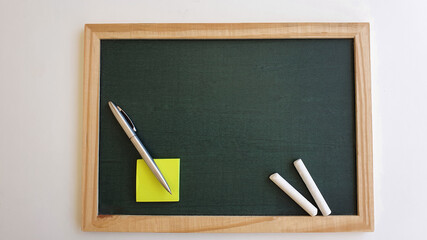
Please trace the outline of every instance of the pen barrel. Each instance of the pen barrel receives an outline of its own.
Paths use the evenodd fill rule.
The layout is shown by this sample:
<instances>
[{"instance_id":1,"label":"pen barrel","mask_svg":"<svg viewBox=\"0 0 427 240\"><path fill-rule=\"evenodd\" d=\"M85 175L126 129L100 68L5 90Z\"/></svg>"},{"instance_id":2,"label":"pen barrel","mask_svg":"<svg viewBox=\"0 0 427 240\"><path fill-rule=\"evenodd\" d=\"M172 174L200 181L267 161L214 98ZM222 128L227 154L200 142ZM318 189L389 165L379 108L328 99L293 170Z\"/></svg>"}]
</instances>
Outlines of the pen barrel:
<instances>
[{"instance_id":1,"label":"pen barrel","mask_svg":"<svg viewBox=\"0 0 427 240\"><path fill-rule=\"evenodd\" d=\"M133 144L151 171L158 180L161 183L163 187L169 191L170 191L170 189L167 183L159 169L154 161L142 143L137 136L133 135L130 139Z\"/></svg>"}]
</instances>

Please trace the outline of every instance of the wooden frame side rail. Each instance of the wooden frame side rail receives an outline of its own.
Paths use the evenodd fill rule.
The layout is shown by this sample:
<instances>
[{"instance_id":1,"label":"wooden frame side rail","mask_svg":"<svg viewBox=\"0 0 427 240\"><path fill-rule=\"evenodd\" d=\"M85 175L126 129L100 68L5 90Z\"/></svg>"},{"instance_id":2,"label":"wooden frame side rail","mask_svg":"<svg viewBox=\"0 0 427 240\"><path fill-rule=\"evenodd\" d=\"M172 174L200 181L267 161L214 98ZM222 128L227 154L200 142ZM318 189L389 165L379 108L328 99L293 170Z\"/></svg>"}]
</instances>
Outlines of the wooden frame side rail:
<instances>
[{"instance_id":1,"label":"wooden frame side rail","mask_svg":"<svg viewBox=\"0 0 427 240\"><path fill-rule=\"evenodd\" d=\"M373 231L374 227L373 206L373 176L371 98L370 67L370 50L369 23L233 23L231 24L89 24L85 26L84 59L83 156L82 193L82 230L87 231L151 232L331 232L354 231ZM98 141L99 119L100 53L100 40L105 39L300 39L314 38L343 38L354 39L356 122L357 192L358 214L349 216L318 216L314 217L306 216L145 216L123 215L98 215Z\"/></svg>"}]
</instances>

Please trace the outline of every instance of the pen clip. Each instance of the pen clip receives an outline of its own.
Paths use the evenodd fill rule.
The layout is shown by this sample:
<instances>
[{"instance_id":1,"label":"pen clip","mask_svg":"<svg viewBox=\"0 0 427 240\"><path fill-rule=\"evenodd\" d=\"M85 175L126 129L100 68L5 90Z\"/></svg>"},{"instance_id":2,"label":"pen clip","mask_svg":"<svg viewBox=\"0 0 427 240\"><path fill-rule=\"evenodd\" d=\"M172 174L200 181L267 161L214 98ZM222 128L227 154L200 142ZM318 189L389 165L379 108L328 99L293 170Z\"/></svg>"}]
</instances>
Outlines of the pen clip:
<instances>
[{"instance_id":1,"label":"pen clip","mask_svg":"<svg viewBox=\"0 0 427 240\"><path fill-rule=\"evenodd\" d=\"M133 131L135 132L137 131L135 126L130 118L125 112L125 111L118 106L116 106L119 111L123 114L123 116L131 127L132 127Z\"/></svg>"}]
</instances>

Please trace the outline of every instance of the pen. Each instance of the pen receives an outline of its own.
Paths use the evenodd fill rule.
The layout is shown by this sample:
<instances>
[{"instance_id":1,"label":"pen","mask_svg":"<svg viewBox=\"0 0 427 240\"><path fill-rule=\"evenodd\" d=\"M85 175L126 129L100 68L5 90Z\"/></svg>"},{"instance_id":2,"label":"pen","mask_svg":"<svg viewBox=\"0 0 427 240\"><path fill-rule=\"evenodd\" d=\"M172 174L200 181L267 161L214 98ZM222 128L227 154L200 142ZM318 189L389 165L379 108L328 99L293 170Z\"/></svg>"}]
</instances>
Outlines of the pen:
<instances>
[{"instance_id":1,"label":"pen","mask_svg":"<svg viewBox=\"0 0 427 240\"><path fill-rule=\"evenodd\" d=\"M133 123L129 117L120 107L115 105L113 102L109 101L108 103L111 110L113 114L137 150L140 154L147 165L157 179L168 192L172 195L170 188L167 183L161 172L152 158L148 152L145 148L136 134L136 129Z\"/></svg>"}]
</instances>

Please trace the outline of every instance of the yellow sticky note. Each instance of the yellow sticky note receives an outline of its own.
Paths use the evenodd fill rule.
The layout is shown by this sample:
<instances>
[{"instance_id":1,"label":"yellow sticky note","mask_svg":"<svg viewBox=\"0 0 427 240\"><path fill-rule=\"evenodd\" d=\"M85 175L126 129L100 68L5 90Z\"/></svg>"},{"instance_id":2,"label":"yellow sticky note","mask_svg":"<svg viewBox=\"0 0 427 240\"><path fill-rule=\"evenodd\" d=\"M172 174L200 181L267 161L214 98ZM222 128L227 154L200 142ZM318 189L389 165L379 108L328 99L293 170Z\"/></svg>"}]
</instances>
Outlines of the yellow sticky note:
<instances>
[{"instance_id":1,"label":"yellow sticky note","mask_svg":"<svg viewBox=\"0 0 427 240\"><path fill-rule=\"evenodd\" d=\"M156 164L162 173L169 186L171 190L172 194L168 193L156 178L148 167L143 159L137 159L136 184L136 202L178 202L179 200L180 162L180 158L176 158L172 159L154 159Z\"/></svg>"}]
</instances>

